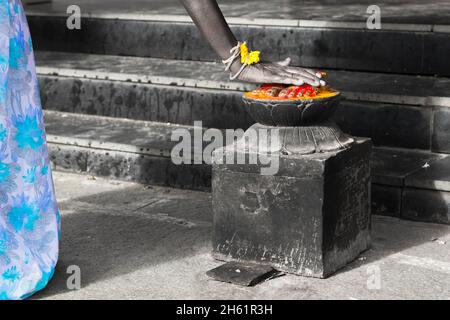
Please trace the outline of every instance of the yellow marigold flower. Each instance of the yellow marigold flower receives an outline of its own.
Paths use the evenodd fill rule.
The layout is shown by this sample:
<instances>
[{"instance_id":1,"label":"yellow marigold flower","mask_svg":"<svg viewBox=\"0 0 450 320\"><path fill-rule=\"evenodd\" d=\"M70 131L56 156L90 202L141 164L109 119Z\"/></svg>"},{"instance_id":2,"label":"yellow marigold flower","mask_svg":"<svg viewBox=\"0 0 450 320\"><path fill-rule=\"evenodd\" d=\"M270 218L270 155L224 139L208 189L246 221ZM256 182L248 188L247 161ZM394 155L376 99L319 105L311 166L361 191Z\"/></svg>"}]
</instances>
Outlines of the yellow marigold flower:
<instances>
[{"instance_id":1,"label":"yellow marigold flower","mask_svg":"<svg viewBox=\"0 0 450 320\"><path fill-rule=\"evenodd\" d=\"M251 51L248 57L247 65L252 65L250 64L258 63L260 60L260 51Z\"/></svg>"},{"instance_id":2,"label":"yellow marigold flower","mask_svg":"<svg viewBox=\"0 0 450 320\"><path fill-rule=\"evenodd\" d=\"M240 47L241 62L243 65L246 61L248 57L249 53L248 46L247 48L246 42L245 42L241 44Z\"/></svg>"},{"instance_id":3,"label":"yellow marigold flower","mask_svg":"<svg viewBox=\"0 0 450 320\"><path fill-rule=\"evenodd\" d=\"M241 64L242 63L243 64L250 65L256 63L258 63L260 60L260 51L251 51L249 54L249 50L246 44L246 42L245 42L240 45Z\"/></svg>"}]
</instances>

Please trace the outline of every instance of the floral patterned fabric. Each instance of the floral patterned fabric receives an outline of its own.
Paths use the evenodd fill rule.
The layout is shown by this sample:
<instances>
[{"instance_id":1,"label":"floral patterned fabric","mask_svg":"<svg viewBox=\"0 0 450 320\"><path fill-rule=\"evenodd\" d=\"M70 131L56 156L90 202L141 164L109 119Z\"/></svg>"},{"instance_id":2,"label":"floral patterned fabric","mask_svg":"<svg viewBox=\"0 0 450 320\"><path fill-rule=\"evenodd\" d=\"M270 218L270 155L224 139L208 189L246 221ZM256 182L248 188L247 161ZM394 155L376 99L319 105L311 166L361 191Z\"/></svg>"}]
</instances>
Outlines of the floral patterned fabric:
<instances>
[{"instance_id":1,"label":"floral patterned fabric","mask_svg":"<svg viewBox=\"0 0 450 320\"><path fill-rule=\"evenodd\" d=\"M55 198L44 129L43 119L31 40L24 11L19 0L0 0L0 299L22 299L45 287L52 275L57 261L59 233L59 214Z\"/></svg>"}]
</instances>

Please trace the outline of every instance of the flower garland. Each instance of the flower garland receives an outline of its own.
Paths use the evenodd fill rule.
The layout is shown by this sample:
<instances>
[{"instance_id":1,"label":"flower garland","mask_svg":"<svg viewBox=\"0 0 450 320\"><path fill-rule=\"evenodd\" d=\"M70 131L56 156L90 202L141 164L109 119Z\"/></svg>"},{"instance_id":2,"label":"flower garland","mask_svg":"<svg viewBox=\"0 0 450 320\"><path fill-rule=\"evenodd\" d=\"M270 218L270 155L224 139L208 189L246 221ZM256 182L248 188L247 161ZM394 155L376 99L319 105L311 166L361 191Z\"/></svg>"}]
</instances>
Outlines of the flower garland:
<instances>
[{"instance_id":1,"label":"flower garland","mask_svg":"<svg viewBox=\"0 0 450 320\"><path fill-rule=\"evenodd\" d=\"M229 71L234 61L240 56L241 58L240 60L242 65L240 69L233 75L230 74L230 80L233 80L237 78L247 66L260 62L260 51L253 51L249 52L246 42L238 42L236 46L231 49L230 52L231 56L227 59L221 62L226 65L225 71Z\"/></svg>"},{"instance_id":2,"label":"flower garland","mask_svg":"<svg viewBox=\"0 0 450 320\"><path fill-rule=\"evenodd\" d=\"M260 51L251 51L249 54L249 50L245 41L240 46L241 63L243 64L250 65L260 62Z\"/></svg>"}]
</instances>

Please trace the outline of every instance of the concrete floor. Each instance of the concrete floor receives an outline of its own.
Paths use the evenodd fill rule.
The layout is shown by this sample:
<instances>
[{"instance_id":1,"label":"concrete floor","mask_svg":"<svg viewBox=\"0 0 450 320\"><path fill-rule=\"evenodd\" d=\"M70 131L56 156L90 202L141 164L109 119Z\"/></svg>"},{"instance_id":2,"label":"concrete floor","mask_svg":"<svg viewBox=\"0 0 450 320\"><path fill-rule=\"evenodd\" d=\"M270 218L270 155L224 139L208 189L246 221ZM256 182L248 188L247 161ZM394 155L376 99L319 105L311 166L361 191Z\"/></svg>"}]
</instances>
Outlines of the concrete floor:
<instances>
[{"instance_id":1,"label":"concrete floor","mask_svg":"<svg viewBox=\"0 0 450 320\"><path fill-rule=\"evenodd\" d=\"M55 172L54 177L62 215L62 237L60 259L54 278L47 288L32 298L39 299L450 299L450 226L410 222L380 217L373 217L373 247L353 263L333 276L325 280L286 275L250 288L217 282L207 278L204 272L221 264L210 257L211 217L210 195L206 193L157 187L145 187L139 184L105 180L81 175ZM69 290L66 285L68 277L67 268L72 265L79 266L81 271L81 290Z\"/></svg>"},{"instance_id":2,"label":"concrete floor","mask_svg":"<svg viewBox=\"0 0 450 320\"><path fill-rule=\"evenodd\" d=\"M450 12L450 2L446 0L380 0L375 2L369 0L275 0L268 2L257 0L217 0L226 17L283 19L295 19L337 21L366 21L367 17L366 11L369 5L377 4L381 9L381 16L382 22L393 23L444 24L449 24ZM80 6L82 13L107 15L122 14L159 15L187 15L179 0L111 0L107 1L101 0L53 0L52 4L40 4L28 6L27 12L40 12L66 14L67 7L74 4Z\"/></svg>"}]
</instances>

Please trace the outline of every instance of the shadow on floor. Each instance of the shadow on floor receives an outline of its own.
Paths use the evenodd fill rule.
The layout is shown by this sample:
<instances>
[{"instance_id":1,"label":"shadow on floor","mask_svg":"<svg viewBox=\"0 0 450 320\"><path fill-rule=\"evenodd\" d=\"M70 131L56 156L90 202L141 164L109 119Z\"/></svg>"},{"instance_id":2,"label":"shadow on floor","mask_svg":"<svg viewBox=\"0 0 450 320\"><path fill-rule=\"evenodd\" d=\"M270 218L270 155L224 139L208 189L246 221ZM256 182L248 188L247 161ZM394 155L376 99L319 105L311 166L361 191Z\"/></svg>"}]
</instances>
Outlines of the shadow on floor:
<instances>
[{"instance_id":1,"label":"shadow on floor","mask_svg":"<svg viewBox=\"0 0 450 320\"><path fill-rule=\"evenodd\" d=\"M68 291L66 284L67 279L70 275L66 273L68 266L73 265L79 266L81 271L82 288L99 281L130 273L143 268L195 255L199 252L208 252L210 248L211 211L207 193L195 192L196 198L190 193L182 195L154 194L148 198L147 205L128 203L134 194L143 192L142 187L103 193L59 203L62 210L62 239L60 245L60 257L53 280L44 291L37 294L33 298L43 298Z\"/></svg>"}]
</instances>

